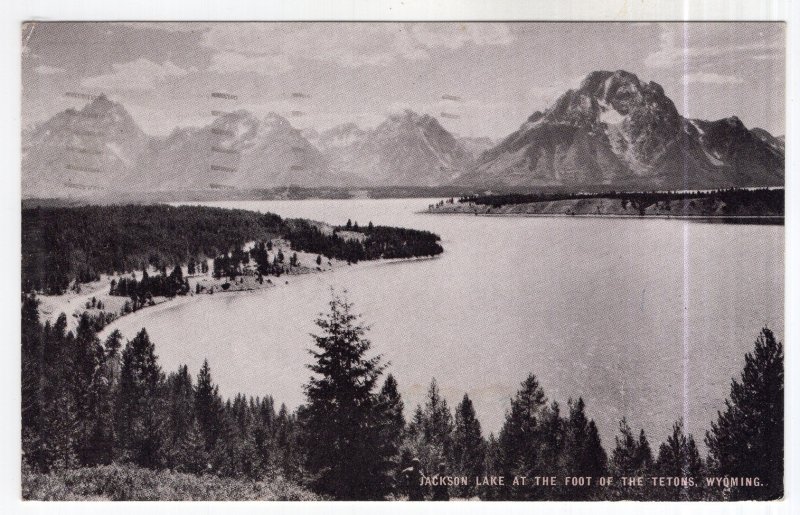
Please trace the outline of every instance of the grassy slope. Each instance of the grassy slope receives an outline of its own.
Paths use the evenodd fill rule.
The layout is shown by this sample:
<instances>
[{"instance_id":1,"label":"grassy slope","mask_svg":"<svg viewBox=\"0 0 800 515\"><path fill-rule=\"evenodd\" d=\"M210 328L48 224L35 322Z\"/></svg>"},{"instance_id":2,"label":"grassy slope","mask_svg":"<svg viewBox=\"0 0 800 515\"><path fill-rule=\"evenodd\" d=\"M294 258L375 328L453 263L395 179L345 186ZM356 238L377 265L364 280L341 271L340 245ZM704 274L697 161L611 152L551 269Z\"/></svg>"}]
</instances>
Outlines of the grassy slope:
<instances>
[{"instance_id":1,"label":"grassy slope","mask_svg":"<svg viewBox=\"0 0 800 515\"><path fill-rule=\"evenodd\" d=\"M109 465L92 468L71 469L47 474L39 474L23 470L22 479L22 497L27 500L57 501L70 500L112 500L116 501L179 500L214 501L237 500L320 500L316 495L295 484L280 478L270 481L256 481L205 476L167 471L155 471L128 465Z\"/></svg>"}]
</instances>

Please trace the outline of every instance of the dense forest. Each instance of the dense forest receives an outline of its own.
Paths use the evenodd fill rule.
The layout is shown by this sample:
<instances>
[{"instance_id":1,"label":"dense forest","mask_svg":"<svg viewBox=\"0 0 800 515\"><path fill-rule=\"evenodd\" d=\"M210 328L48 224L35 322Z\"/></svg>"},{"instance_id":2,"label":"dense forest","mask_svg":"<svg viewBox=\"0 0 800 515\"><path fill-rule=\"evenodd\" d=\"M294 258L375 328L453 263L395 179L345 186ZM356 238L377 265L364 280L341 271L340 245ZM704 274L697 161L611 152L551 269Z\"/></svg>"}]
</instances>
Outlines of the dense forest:
<instances>
[{"instance_id":1,"label":"dense forest","mask_svg":"<svg viewBox=\"0 0 800 515\"><path fill-rule=\"evenodd\" d=\"M704 199L724 202L731 211L742 206L761 206L765 212L775 213L781 216L784 214L784 190L767 188L751 189L730 188L710 191L623 192L614 191L606 192L592 192L578 193L556 192L522 194L518 193L479 195L470 195L459 198L458 202L488 205L496 208L507 205L580 199L598 199L602 198L617 199L625 206L630 205L643 214L646 208L657 203L679 200L693 200Z\"/></svg>"},{"instance_id":2,"label":"dense forest","mask_svg":"<svg viewBox=\"0 0 800 515\"><path fill-rule=\"evenodd\" d=\"M398 385L380 356L372 355L366 328L347 301L333 294L329 312L320 315L310 351L310 377L305 385L306 402L292 412L269 396L222 398L207 361L194 377L184 365L166 375L159 364L155 346L144 329L126 343L116 330L101 342L87 317L82 317L75 332L67 331L64 314L53 324L39 322L37 298L29 294L22 301L22 431L24 495L28 498L80 498L79 488L115 498L159 498L153 483L161 476L170 486L161 490L172 498L187 498L179 485L206 499L210 490L250 498L269 484L290 484L286 494L266 493L264 498L303 498L307 489L319 497L336 499L471 498L503 500L716 500L775 499L783 496L783 349L771 331L764 327L747 356L741 378L732 380L730 395L704 437L709 454L702 458L693 435L685 433L681 420L675 420L668 440L653 448L643 430L636 431L623 419L612 447L605 448L581 398L568 400L565 406L549 398L533 373L526 377L507 408L505 421L498 434L484 435L472 402L466 394L452 411L433 379L424 404L414 408L408 421ZM428 487L416 478L466 475L468 484ZM514 477L557 477L552 485L515 484ZM474 477L503 478L503 484L475 481ZM120 477L141 478L144 486L126 482ZM597 484L602 477L614 478L610 486ZM577 479L590 477L594 482L577 484ZM241 481L251 482L253 489L241 488ZM625 482L642 477L641 486Z\"/></svg>"},{"instance_id":3,"label":"dense forest","mask_svg":"<svg viewBox=\"0 0 800 515\"><path fill-rule=\"evenodd\" d=\"M250 241L270 241L278 237L288 241L294 249L352 262L367 259L432 256L442 252L438 236L428 232L378 226L365 233L366 239L341 238L337 233L327 234L317 225L305 220L284 219L274 214L240 210L193 206L143 205L113 205L54 208L40 207L22 210L22 291L52 294L62 294L74 280L78 283L96 280L100 274L125 273L152 267L162 269L229 255Z\"/></svg>"}]
</instances>

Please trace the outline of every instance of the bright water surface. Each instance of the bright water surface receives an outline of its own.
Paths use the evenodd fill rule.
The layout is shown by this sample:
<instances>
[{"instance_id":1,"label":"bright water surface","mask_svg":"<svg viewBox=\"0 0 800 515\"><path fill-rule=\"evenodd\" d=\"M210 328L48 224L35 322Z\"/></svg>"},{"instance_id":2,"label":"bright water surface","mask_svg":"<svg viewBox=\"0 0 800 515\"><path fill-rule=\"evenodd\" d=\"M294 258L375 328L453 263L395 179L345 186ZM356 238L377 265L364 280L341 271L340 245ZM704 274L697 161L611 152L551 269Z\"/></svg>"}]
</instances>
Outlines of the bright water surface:
<instances>
[{"instance_id":1,"label":"bright water surface","mask_svg":"<svg viewBox=\"0 0 800 515\"><path fill-rule=\"evenodd\" d=\"M307 379L314 317L327 308L330 286L349 290L349 297L369 325L374 352L383 354L399 383L408 418L434 376L452 407L468 392L486 433L499 430L510 399L529 372L537 375L549 399L560 402L564 414L568 397L584 396L590 416L596 419L606 448L611 450L619 419L625 415L634 429L645 428L655 449L666 436L674 420L683 417L698 443L728 394L731 377L737 377L761 327L765 324L783 336L783 226L713 224L656 219L492 217L417 214L435 200L425 199L209 202L204 205L249 209L342 224L347 220L431 230L441 235L445 253L434 260L362 265L335 272L288 278L291 285L258 292L203 296L146 309L111 324L129 338L145 326L154 342L163 368L170 372L185 362L195 374L206 357L223 394L270 395L293 408L303 401L302 385Z\"/></svg>"}]
</instances>

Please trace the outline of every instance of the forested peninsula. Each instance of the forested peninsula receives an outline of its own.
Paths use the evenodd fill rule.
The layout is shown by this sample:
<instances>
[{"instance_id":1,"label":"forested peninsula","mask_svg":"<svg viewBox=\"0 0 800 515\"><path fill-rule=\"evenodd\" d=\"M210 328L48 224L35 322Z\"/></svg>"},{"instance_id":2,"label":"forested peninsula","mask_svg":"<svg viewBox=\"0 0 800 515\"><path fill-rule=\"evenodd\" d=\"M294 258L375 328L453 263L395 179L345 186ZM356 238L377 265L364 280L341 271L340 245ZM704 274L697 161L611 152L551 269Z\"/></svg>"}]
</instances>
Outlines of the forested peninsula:
<instances>
[{"instance_id":1,"label":"forested peninsula","mask_svg":"<svg viewBox=\"0 0 800 515\"><path fill-rule=\"evenodd\" d=\"M635 192L565 193L525 193L468 195L457 199L451 198L429 205L427 212L439 214L453 213L483 215L610 216L680 218L701 218L733 221L756 220L760 223L782 224L784 215L784 190L775 188L746 189L733 188L720 190L700 191Z\"/></svg>"},{"instance_id":2,"label":"forested peninsula","mask_svg":"<svg viewBox=\"0 0 800 515\"><path fill-rule=\"evenodd\" d=\"M201 268L208 259L226 267L220 273L235 277L250 259L258 261L253 272L266 276L283 274L292 266L291 257L269 253L275 243L285 243L281 251L306 252L327 260L336 259L351 263L369 260L434 256L443 252L438 236L430 232L366 224L361 226L351 221L340 226L300 219L286 219L274 214L235 209L194 206L144 205L111 205L53 208L40 207L22 210L22 291L57 295L76 285L98 280L101 274L125 274L150 268L166 272L177 266L184 268ZM256 244L254 248L244 249L248 242ZM238 257L239 263L230 262ZM180 284L173 289L179 292Z\"/></svg>"}]
</instances>

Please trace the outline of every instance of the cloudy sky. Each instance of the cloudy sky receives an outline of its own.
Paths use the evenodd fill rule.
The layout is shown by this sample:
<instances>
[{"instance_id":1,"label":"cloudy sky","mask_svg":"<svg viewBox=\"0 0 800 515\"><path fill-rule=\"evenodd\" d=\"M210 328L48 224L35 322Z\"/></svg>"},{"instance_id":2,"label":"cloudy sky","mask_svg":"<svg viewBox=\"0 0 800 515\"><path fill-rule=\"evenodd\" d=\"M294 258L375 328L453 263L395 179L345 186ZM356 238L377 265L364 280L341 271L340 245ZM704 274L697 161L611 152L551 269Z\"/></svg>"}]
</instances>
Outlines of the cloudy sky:
<instances>
[{"instance_id":1,"label":"cloudy sky","mask_svg":"<svg viewBox=\"0 0 800 515\"><path fill-rule=\"evenodd\" d=\"M147 133L164 135L176 126L203 125L212 120L211 110L249 109L261 115L273 111L288 117L296 127L324 129L348 121L365 127L376 126L387 114L407 108L436 116L447 129L462 135L502 137L517 129L532 112L544 108L591 71L623 69L662 85L682 115L713 120L736 114L749 127L762 127L777 135L784 133L784 24L774 23L446 23L36 23L22 27L23 127L27 127L82 102L64 93L104 94L123 103ZM236 95L236 101L212 98L214 91Z\"/></svg>"}]
</instances>

